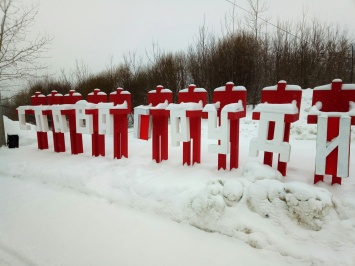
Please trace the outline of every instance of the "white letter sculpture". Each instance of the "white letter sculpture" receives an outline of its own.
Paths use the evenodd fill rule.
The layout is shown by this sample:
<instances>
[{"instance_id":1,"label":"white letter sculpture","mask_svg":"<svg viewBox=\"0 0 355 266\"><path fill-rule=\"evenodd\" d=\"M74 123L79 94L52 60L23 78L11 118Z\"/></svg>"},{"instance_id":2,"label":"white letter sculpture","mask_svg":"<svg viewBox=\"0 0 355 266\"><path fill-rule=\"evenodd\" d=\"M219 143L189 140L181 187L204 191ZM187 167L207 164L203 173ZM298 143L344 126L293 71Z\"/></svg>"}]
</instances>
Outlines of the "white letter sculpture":
<instances>
[{"instance_id":1,"label":"white letter sculpture","mask_svg":"<svg viewBox=\"0 0 355 266\"><path fill-rule=\"evenodd\" d=\"M262 103L257 105L253 112L252 118L255 119L260 120L259 125L258 137L251 140L250 144L249 155L252 156L258 156L259 151L264 151L264 164L272 166L273 157L273 153L278 153L279 155L277 169L284 176L286 175L287 163L290 159L290 155L291 147L289 143L290 129L291 123L297 121L299 118L299 112L302 95L302 88L296 85L287 85L286 81L280 80L277 85L263 88L262 93Z\"/></svg>"},{"instance_id":2,"label":"white letter sculpture","mask_svg":"<svg viewBox=\"0 0 355 266\"><path fill-rule=\"evenodd\" d=\"M93 134L93 119L92 115L86 115L85 110L90 106L88 105L93 106L93 104L89 104L88 102L84 100L80 100L75 104L76 124L76 128L78 133L85 134Z\"/></svg>"},{"instance_id":3,"label":"white letter sculpture","mask_svg":"<svg viewBox=\"0 0 355 266\"><path fill-rule=\"evenodd\" d=\"M332 83L314 88L313 93L312 106L308 116L308 123L317 124L317 146L315 165L314 183L320 181L324 181L324 175L332 175L332 184L341 184L342 178L349 177L350 143L350 137L351 125L355 125L355 84L342 84L341 79L334 79Z\"/></svg>"},{"instance_id":4,"label":"white letter sculpture","mask_svg":"<svg viewBox=\"0 0 355 266\"><path fill-rule=\"evenodd\" d=\"M280 154L280 162L289 162L290 156L291 147L289 143L284 141L285 125L285 113L293 114L292 110L298 111L297 110L296 104L283 105L284 107L286 106L290 107L290 112L280 113L274 113L270 112L265 108L269 104L260 104L255 108L255 112L260 112L260 120L259 124L258 137L251 139L250 146L250 150L249 155L255 157L259 155L259 150L271 152ZM273 140L272 138L271 141L268 137L270 121L275 123ZM275 104L270 104L270 109L275 108Z\"/></svg>"}]
</instances>

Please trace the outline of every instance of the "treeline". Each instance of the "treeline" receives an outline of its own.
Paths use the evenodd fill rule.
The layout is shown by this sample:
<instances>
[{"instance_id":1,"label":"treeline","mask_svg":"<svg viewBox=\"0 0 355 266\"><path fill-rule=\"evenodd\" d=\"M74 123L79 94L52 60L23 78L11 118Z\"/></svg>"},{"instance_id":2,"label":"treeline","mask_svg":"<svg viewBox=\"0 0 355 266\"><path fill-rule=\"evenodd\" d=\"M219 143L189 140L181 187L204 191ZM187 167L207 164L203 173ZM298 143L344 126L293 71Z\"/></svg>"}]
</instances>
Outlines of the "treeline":
<instances>
[{"instance_id":1,"label":"treeline","mask_svg":"<svg viewBox=\"0 0 355 266\"><path fill-rule=\"evenodd\" d=\"M316 20L309 24L303 21L295 24L279 23L277 28L269 32L264 29L259 31L240 27L218 38L209 33L204 26L200 28L196 42L186 51L174 52L164 52L153 45L153 52L144 59L138 57L136 53L125 53L123 62L117 65L112 64L100 73L90 73L85 65L77 62L77 68L69 75L62 72L61 76L54 78L46 78L30 82L27 87L15 95L9 104L12 111L6 114L15 120L16 116L14 111L17 106L30 104L30 97L36 90L48 95L53 89L63 94L67 93L70 89L74 89L85 97L96 88L100 88L103 92L110 93L118 87L122 87L132 93L132 106L137 106L146 103L147 92L160 84L173 91L176 102L178 90L185 88L192 83L204 88L208 91L210 99L215 88L224 85L227 81L232 81L237 85L244 85L248 91L248 104L257 104L260 100L260 92L263 87L276 84L280 80L285 80L290 84L296 84L304 88L312 88L316 86L329 83L335 78L340 78L346 83L350 83L351 79L353 62L351 51L352 45L347 33L331 25L320 24Z\"/></svg>"}]
</instances>

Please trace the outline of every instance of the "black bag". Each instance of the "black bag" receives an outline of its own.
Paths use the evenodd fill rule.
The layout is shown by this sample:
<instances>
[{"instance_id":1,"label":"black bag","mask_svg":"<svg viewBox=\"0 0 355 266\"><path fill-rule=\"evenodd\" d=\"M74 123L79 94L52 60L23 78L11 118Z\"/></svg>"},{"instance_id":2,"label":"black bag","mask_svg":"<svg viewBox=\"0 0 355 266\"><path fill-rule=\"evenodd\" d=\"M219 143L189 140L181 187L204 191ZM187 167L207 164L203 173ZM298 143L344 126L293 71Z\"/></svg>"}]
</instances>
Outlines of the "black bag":
<instances>
[{"instance_id":1,"label":"black bag","mask_svg":"<svg viewBox=\"0 0 355 266\"><path fill-rule=\"evenodd\" d=\"M9 135L8 133L7 138L7 144L8 148L18 148L19 146L19 135Z\"/></svg>"}]
</instances>

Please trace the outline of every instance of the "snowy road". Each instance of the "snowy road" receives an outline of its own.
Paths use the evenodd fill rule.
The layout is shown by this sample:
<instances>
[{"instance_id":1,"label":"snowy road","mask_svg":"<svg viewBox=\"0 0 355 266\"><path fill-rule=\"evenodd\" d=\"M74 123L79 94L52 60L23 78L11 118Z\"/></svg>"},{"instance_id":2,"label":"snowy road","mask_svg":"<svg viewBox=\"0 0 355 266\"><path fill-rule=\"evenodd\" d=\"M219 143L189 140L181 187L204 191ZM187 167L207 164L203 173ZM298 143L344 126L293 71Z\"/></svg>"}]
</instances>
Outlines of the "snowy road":
<instances>
[{"instance_id":1,"label":"snowy road","mask_svg":"<svg viewBox=\"0 0 355 266\"><path fill-rule=\"evenodd\" d=\"M185 224L179 224L151 214L139 212L116 204L111 204L105 200L64 189L59 189L29 182L23 179L16 179L0 176L0 265L205 265L286 265L294 260L269 251L254 249L240 241L217 234L204 232Z\"/></svg>"}]
</instances>

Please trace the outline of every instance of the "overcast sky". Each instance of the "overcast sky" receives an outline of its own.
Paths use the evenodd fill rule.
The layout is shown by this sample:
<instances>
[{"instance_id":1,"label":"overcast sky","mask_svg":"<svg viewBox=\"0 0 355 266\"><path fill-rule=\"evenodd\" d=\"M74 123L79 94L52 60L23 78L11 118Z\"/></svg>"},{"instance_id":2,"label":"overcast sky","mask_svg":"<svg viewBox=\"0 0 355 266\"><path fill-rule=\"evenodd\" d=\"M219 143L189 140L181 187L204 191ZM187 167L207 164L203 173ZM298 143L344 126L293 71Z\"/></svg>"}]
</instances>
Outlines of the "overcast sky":
<instances>
[{"instance_id":1,"label":"overcast sky","mask_svg":"<svg viewBox=\"0 0 355 266\"><path fill-rule=\"evenodd\" d=\"M158 43L159 47L166 51L186 50L189 44L194 43L200 26L205 22L208 28L218 36L221 31L221 24L224 20L224 16L233 6L225 0L41 0L39 13L36 19L37 25L32 31L46 33L54 37L49 54L48 64L52 67L51 72L59 72L60 69L64 69L68 72L75 67L75 60L83 61L93 73L103 70L109 63L112 56L113 63L118 64L122 59L122 55L129 51L136 51L143 56L146 50L151 50L152 43ZM272 23L276 23L278 19L295 20L302 17L303 8L307 10L310 17L316 16L321 20L337 24L348 29L351 36L355 36L355 0L269 0L269 7L267 15ZM237 0L236 4L248 9L247 0ZM236 7L238 17L245 16L246 12Z\"/></svg>"}]
</instances>

